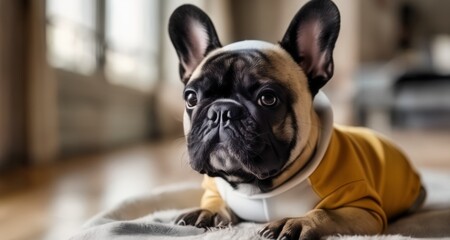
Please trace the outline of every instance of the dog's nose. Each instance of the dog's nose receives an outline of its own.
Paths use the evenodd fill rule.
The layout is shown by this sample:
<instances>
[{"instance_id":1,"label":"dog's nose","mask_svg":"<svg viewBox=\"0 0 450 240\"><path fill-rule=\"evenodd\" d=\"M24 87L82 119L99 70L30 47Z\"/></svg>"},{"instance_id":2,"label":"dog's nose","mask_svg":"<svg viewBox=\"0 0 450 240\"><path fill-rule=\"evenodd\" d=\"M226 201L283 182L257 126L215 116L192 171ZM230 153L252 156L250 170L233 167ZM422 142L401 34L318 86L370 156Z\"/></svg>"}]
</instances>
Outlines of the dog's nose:
<instances>
[{"instance_id":1,"label":"dog's nose","mask_svg":"<svg viewBox=\"0 0 450 240\"><path fill-rule=\"evenodd\" d=\"M230 120L230 121L237 120L241 119L243 115L243 110L242 106L232 102L218 102L220 103L216 103L210 107L207 114L207 118L211 121L215 122L216 123L220 122L224 123Z\"/></svg>"}]
</instances>

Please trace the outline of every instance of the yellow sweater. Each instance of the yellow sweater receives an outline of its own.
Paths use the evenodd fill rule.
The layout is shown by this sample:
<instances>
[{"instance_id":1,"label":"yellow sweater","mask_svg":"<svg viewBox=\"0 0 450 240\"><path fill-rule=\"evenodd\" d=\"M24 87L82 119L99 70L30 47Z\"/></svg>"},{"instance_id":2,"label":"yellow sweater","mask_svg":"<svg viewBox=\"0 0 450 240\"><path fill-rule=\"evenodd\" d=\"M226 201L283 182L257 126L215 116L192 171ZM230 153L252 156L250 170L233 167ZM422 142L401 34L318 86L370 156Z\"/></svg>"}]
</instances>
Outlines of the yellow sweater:
<instances>
[{"instance_id":1,"label":"yellow sweater","mask_svg":"<svg viewBox=\"0 0 450 240\"><path fill-rule=\"evenodd\" d=\"M325 154L318 166L308 178L309 185L317 197L313 208L334 209L341 207L355 207L367 210L376 218L381 226L385 229L388 218L395 216L409 209L419 195L421 186L420 178L401 151L388 141L368 129L351 127L334 126L331 139ZM216 179L205 176L202 186L206 189L201 202L201 207L217 212L226 204L222 199L216 185ZM301 194L298 199L302 198Z\"/></svg>"}]
</instances>

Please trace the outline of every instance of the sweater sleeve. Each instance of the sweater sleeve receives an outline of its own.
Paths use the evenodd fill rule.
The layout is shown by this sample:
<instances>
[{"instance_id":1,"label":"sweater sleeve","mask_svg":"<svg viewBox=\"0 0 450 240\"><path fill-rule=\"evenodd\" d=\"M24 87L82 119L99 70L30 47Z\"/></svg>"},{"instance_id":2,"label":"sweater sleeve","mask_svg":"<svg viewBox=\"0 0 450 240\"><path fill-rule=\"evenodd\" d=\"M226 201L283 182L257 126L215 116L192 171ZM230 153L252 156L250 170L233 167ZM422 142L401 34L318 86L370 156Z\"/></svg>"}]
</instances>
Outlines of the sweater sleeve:
<instances>
[{"instance_id":1,"label":"sweater sleeve","mask_svg":"<svg viewBox=\"0 0 450 240\"><path fill-rule=\"evenodd\" d=\"M203 178L202 186L205 190L205 191L201 199L201 208L209 210L212 212L216 213L221 211L225 205L225 204L220 195L217 188L214 178L209 177L205 175L204 180Z\"/></svg>"},{"instance_id":2,"label":"sweater sleeve","mask_svg":"<svg viewBox=\"0 0 450 240\"><path fill-rule=\"evenodd\" d=\"M371 214L377 221L380 227L385 229L387 225L387 215L382 207L383 203L379 191L380 187L378 183L383 183L385 172L381 158L383 152L379 141L371 134L369 134L362 130L351 132L347 129L335 128L329 145L326 153L319 166L309 178L312 187L321 200L318 203L314 208L328 209L332 210L341 207L352 207L365 210Z\"/></svg>"},{"instance_id":3,"label":"sweater sleeve","mask_svg":"<svg viewBox=\"0 0 450 240\"><path fill-rule=\"evenodd\" d=\"M358 181L352 182L342 186L326 196L323 196L321 201L317 204L315 208L328 209L335 209L341 207L351 207L363 209L369 212L377 221L380 227L382 227L383 231L387 228L387 219L386 215L381 206L381 202L380 198L376 192L363 180Z\"/></svg>"}]
</instances>

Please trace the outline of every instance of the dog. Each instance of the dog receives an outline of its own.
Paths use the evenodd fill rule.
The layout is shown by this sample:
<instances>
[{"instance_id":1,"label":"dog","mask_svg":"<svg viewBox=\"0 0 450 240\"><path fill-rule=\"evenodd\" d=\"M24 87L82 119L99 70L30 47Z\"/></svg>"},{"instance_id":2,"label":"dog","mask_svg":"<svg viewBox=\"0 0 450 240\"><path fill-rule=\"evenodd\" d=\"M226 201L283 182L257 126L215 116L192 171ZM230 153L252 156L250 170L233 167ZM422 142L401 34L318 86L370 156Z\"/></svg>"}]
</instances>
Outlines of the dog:
<instances>
[{"instance_id":1,"label":"dog","mask_svg":"<svg viewBox=\"0 0 450 240\"><path fill-rule=\"evenodd\" d=\"M334 70L333 52L340 28L340 14L336 5L330 0L310 0L297 12L278 45L254 40L242 41L222 46L212 22L205 12L192 5L183 5L175 10L169 19L169 34L179 59L179 71L184 90L185 109L183 119L190 165L195 171L205 175L202 185L205 189L199 209L182 214L174 221L178 224L202 227L224 227L243 221L262 222L267 224L258 232L262 237L282 239L317 239L323 236L342 234L377 234L383 232L389 219L418 209L425 199L425 192L419 176L401 151L391 142L373 131L363 128L341 126L333 124L330 102L320 89L332 78Z\"/></svg>"}]
</instances>

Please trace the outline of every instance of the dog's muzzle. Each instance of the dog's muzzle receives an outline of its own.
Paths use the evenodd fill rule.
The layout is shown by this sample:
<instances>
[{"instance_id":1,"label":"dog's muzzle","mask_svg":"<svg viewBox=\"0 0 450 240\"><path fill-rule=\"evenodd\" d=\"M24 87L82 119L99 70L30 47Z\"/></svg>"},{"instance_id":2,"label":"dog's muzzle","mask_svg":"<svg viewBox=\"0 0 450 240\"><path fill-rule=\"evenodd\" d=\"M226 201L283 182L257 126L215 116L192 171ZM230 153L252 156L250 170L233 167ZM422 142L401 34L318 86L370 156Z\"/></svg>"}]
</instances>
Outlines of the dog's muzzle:
<instances>
[{"instance_id":1,"label":"dog's muzzle","mask_svg":"<svg viewBox=\"0 0 450 240\"><path fill-rule=\"evenodd\" d=\"M244 108L237 103L230 101L218 101L213 104L209 109L207 113L207 117L210 124L211 130L216 129L219 138L218 141L221 142L225 142L230 140L231 134L233 134L233 130L231 126L233 121L237 121L241 120L244 116Z\"/></svg>"},{"instance_id":2,"label":"dog's muzzle","mask_svg":"<svg viewBox=\"0 0 450 240\"><path fill-rule=\"evenodd\" d=\"M188 138L188 146L190 157L190 163L192 168L201 173L205 173L211 176L232 176L247 180L256 178L261 179L267 178L275 174L279 170L274 152L270 144L269 134L264 134L245 106L238 102L230 99L219 99L212 103L199 119L203 120L202 124L194 125Z\"/></svg>"}]
</instances>

